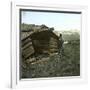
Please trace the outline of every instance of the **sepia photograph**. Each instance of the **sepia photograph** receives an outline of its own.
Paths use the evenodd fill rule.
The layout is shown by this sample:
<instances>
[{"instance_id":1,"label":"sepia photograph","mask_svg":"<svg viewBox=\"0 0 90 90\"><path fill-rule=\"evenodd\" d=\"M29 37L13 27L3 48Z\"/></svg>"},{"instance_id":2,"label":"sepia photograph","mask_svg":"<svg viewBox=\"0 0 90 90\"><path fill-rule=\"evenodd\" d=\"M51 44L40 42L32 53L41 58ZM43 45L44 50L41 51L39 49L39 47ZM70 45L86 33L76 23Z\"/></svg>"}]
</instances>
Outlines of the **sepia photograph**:
<instances>
[{"instance_id":1,"label":"sepia photograph","mask_svg":"<svg viewBox=\"0 0 90 90\"><path fill-rule=\"evenodd\" d=\"M65 77L80 76L80 40L81 22L81 12L65 11L44 10L21 9L20 10L20 24L19 22L20 30L20 79L39 78L61 77Z\"/></svg>"}]
</instances>

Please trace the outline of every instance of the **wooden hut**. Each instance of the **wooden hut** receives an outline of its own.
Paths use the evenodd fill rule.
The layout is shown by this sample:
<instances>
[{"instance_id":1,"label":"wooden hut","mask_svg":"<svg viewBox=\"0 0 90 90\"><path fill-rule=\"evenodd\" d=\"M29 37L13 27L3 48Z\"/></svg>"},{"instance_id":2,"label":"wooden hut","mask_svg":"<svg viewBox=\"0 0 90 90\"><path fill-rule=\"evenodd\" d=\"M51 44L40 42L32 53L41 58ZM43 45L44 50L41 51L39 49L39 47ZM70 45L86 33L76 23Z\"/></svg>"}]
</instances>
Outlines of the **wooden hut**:
<instances>
[{"instance_id":1,"label":"wooden hut","mask_svg":"<svg viewBox=\"0 0 90 90\"><path fill-rule=\"evenodd\" d=\"M43 25L40 26L41 29L40 30L36 29L35 31L33 30L34 31L24 32L22 30L21 35L21 49L22 57L25 59L29 58L31 55L36 54L50 54L58 52L59 46L59 37L51 30L47 27Z\"/></svg>"}]
</instances>

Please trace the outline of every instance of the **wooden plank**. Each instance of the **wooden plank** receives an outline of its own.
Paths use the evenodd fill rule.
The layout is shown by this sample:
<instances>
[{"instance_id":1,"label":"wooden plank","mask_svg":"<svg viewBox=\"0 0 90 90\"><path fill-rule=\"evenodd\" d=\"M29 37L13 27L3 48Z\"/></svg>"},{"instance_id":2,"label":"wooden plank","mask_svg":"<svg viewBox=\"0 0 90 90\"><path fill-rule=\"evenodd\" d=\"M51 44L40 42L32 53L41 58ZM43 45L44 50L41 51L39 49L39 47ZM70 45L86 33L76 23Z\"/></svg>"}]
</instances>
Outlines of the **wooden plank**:
<instances>
[{"instance_id":1,"label":"wooden plank","mask_svg":"<svg viewBox=\"0 0 90 90\"><path fill-rule=\"evenodd\" d=\"M28 43L21 48L24 50L27 48L32 47L32 42L30 42Z\"/></svg>"},{"instance_id":2,"label":"wooden plank","mask_svg":"<svg viewBox=\"0 0 90 90\"><path fill-rule=\"evenodd\" d=\"M23 46L29 42L32 42L30 38L26 38L28 39L22 40L21 44L22 42L22 46Z\"/></svg>"}]
</instances>

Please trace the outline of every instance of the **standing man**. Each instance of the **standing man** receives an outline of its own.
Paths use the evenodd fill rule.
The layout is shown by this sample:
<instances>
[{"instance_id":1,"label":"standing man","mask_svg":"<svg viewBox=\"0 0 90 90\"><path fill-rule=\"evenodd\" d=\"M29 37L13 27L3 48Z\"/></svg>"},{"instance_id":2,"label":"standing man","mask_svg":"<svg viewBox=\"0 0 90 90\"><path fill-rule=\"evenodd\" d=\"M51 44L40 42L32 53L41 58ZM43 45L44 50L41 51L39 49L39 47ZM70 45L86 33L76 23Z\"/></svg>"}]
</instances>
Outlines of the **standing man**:
<instances>
[{"instance_id":1,"label":"standing man","mask_svg":"<svg viewBox=\"0 0 90 90\"><path fill-rule=\"evenodd\" d=\"M59 53L58 51L59 55L63 55L62 54L64 51L63 45L64 41L62 37L62 34L60 34L59 37Z\"/></svg>"}]
</instances>

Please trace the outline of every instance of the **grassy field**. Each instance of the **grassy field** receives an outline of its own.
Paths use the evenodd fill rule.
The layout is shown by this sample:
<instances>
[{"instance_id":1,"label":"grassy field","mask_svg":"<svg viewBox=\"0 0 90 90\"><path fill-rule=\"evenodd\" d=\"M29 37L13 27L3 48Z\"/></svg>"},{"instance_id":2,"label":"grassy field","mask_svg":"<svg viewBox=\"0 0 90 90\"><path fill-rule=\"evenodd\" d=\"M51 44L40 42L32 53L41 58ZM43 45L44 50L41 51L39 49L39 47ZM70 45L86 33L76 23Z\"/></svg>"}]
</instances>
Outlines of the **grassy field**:
<instances>
[{"instance_id":1,"label":"grassy field","mask_svg":"<svg viewBox=\"0 0 90 90\"><path fill-rule=\"evenodd\" d=\"M21 70L22 68L22 72L21 77L24 78L34 78L49 77L56 77L71 76L79 76L80 74L80 40L78 39L74 39L76 40L69 40L67 44L64 44L64 50L60 56L57 52L57 54L49 55L50 56L46 55L38 55L39 59L38 57L38 61L37 59L36 62L31 63L30 64L29 59L23 62L22 66ZM34 57L33 59L35 59Z\"/></svg>"}]
</instances>

